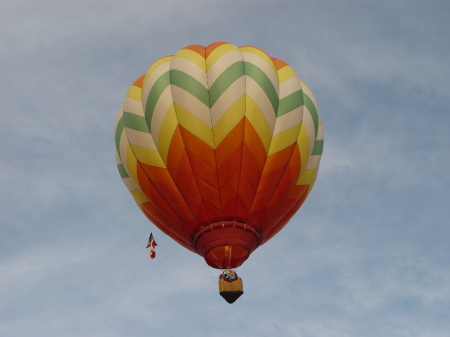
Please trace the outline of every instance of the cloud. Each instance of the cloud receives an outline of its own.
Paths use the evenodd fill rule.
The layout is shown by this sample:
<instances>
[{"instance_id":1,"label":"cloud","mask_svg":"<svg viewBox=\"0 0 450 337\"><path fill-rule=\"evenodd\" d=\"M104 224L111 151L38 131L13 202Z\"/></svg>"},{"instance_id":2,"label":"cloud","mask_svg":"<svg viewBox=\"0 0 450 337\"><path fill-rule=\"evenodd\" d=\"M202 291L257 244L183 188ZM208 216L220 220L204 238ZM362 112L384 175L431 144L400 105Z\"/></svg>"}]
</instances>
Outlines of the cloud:
<instances>
[{"instance_id":1,"label":"cloud","mask_svg":"<svg viewBox=\"0 0 450 337\"><path fill-rule=\"evenodd\" d=\"M448 6L444 0L427 3L422 1L358 3L351 1L294 2L244 1L214 2L146 1L40 1L19 0L2 3L0 49L0 97L2 104L0 181L2 222L0 226L0 335L15 337L32 335L159 336L193 335L298 336L441 336L450 329L447 320L450 271L448 267L448 155L448 56L449 46L445 40ZM245 294L231 307L220 297L214 280L220 271L207 269L202 258L183 249L146 221L121 182L114 163L113 123L127 88L155 60L191 43L206 44L222 39L240 45L255 45L290 63L316 95L325 130L325 147L318 180L305 205L280 234L258 249L237 272L244 280ZM150 261L144 248L150 229L158 240L158 258Z\"/></svg>"}]
</instances>

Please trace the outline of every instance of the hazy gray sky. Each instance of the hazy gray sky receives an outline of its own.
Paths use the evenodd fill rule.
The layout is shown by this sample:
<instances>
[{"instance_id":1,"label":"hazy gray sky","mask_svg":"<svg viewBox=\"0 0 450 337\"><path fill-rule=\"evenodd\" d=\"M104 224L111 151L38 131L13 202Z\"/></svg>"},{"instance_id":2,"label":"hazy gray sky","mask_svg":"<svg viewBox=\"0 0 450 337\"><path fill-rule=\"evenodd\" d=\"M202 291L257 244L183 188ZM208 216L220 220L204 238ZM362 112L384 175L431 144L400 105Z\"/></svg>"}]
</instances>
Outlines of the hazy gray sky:
<instances>
[{"instance_id":1,"label":"hazy gray sky","mask_svg":"<svg viewBox=\"0 0 450 337\"><path fill-rule=\"evenodd\" d=\"M1 110L0 187L0 337L51 336L93 336L100 337L181 336L410 337L447 337L450 330L450 228L449 224L450 110L450 36L450 3L446 1L385 0L377 1L234 1L171 1L3 0L0 5L0 94ZM256 46L289 63L315 93L325 131L325 145L317 184L305 204L287 227L253 254L237 272L244 280L245 294L231 306L221 298L210 274L216 279L219 271L207 267L202 258L184 249L165 236L141 214L123 185L115 165L113 127L128 86L159 58L190 44L207 45L216 41ZM144 247L151 229L158 243L156 260L150 260Z\"/></svg>"}]
</instances>

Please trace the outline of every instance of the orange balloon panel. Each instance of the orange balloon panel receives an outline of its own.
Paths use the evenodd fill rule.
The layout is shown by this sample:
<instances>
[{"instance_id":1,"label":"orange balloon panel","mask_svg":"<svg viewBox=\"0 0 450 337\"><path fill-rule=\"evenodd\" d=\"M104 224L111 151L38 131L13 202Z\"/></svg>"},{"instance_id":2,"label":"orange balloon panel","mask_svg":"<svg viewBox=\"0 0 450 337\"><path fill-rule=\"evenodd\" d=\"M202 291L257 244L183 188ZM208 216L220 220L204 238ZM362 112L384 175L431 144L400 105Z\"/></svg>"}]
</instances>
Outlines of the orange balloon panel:
<instances>
[{"instance_id":1,"label":"orange balloon panel","mask_svg":"<svg viewBox=\"0 0 450 337\"><path fill-rule=\"evenodd\" d=\"M223 41L207 46L189 46L157 61L130 88L117 118L115 131L117 163L122 179L143 213L160 229L184 247L203 256L208 264L215 268L235 268L242 264L256 248L278 233L301 206L309 193L316 178L323 147L323 130L312 91L297 77L293 69L283 61L270 57L260 49L253 47L238 47Z\"/></svg>"}]
</instances>

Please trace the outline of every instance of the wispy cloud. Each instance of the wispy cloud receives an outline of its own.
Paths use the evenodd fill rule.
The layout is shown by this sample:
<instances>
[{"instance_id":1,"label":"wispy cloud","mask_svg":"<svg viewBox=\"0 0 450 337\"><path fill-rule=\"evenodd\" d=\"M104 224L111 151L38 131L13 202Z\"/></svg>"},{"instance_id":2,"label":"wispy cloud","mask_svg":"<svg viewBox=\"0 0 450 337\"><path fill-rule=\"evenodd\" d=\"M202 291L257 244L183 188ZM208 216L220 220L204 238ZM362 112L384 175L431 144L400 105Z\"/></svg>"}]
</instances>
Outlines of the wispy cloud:
<instances>
[{"instance_id":1,"label":"wispy cloud","mask_svg":"<svg viewBox=\"0 0 450 337\"><path fill-rule=\"evenodd\" d=\"M352 1L293 2L245 1L154 1L148 2L19 0L2 3L0 14L0 72L0 99L2 103L0 182L1 189L0 260L0 335L11 337L36 335L79 336L174 336L182 334L221 336L371 336L443 336L450 328L448 321L450 290L448 208L448 131L449 43L444 39L448 30L448 3L415 1L360 3ZM115 170L113 124L127 88L156 59L191 43L206 44L223 39L239 45L255 45L290 63L316 95L325 129L325 147L317 184L304 206L279 235L257 250L237 272L244 280L245 293L232 307L223 301L214 282L220 271L208 269L200 257L181 248L152 226L159 244L157 260L150 260L144 247L151 227L132 201Z\"/></svg>"}]
</instances>

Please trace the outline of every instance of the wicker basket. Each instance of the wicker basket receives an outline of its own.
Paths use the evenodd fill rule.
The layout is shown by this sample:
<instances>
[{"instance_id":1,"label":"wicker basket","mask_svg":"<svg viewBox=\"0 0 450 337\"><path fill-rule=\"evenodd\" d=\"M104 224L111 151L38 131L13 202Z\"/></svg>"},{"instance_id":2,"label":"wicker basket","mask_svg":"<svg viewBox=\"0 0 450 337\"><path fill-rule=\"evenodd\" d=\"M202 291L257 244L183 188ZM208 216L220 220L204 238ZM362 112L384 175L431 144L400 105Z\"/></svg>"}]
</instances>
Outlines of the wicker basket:
<instances>
[{"instance_id":1,"label":"wicker basket","mask_svg":"<svg viewBox=\"0 0 450 337\"><path fill-rule=\"evenodd\" d=\"M219 278L219 291L222 292L227 292L242 291L243 293L243 283L241 278L237 277L237 279L232 281L227 281L223 278Z\"/></svg>"},{"instance_id":2,"label":"wicker basket","mask_svg":"<svg viewBox=\"0 0 450 337\"><path fill-rule=\"evenodd\" d=\"M221 296L230 304L237 300L243 293L243 283L241 278L237 277L237 279L232 281L227 281L223 278L219 278L219 291Z\"/></svg>"}]
</instances>

